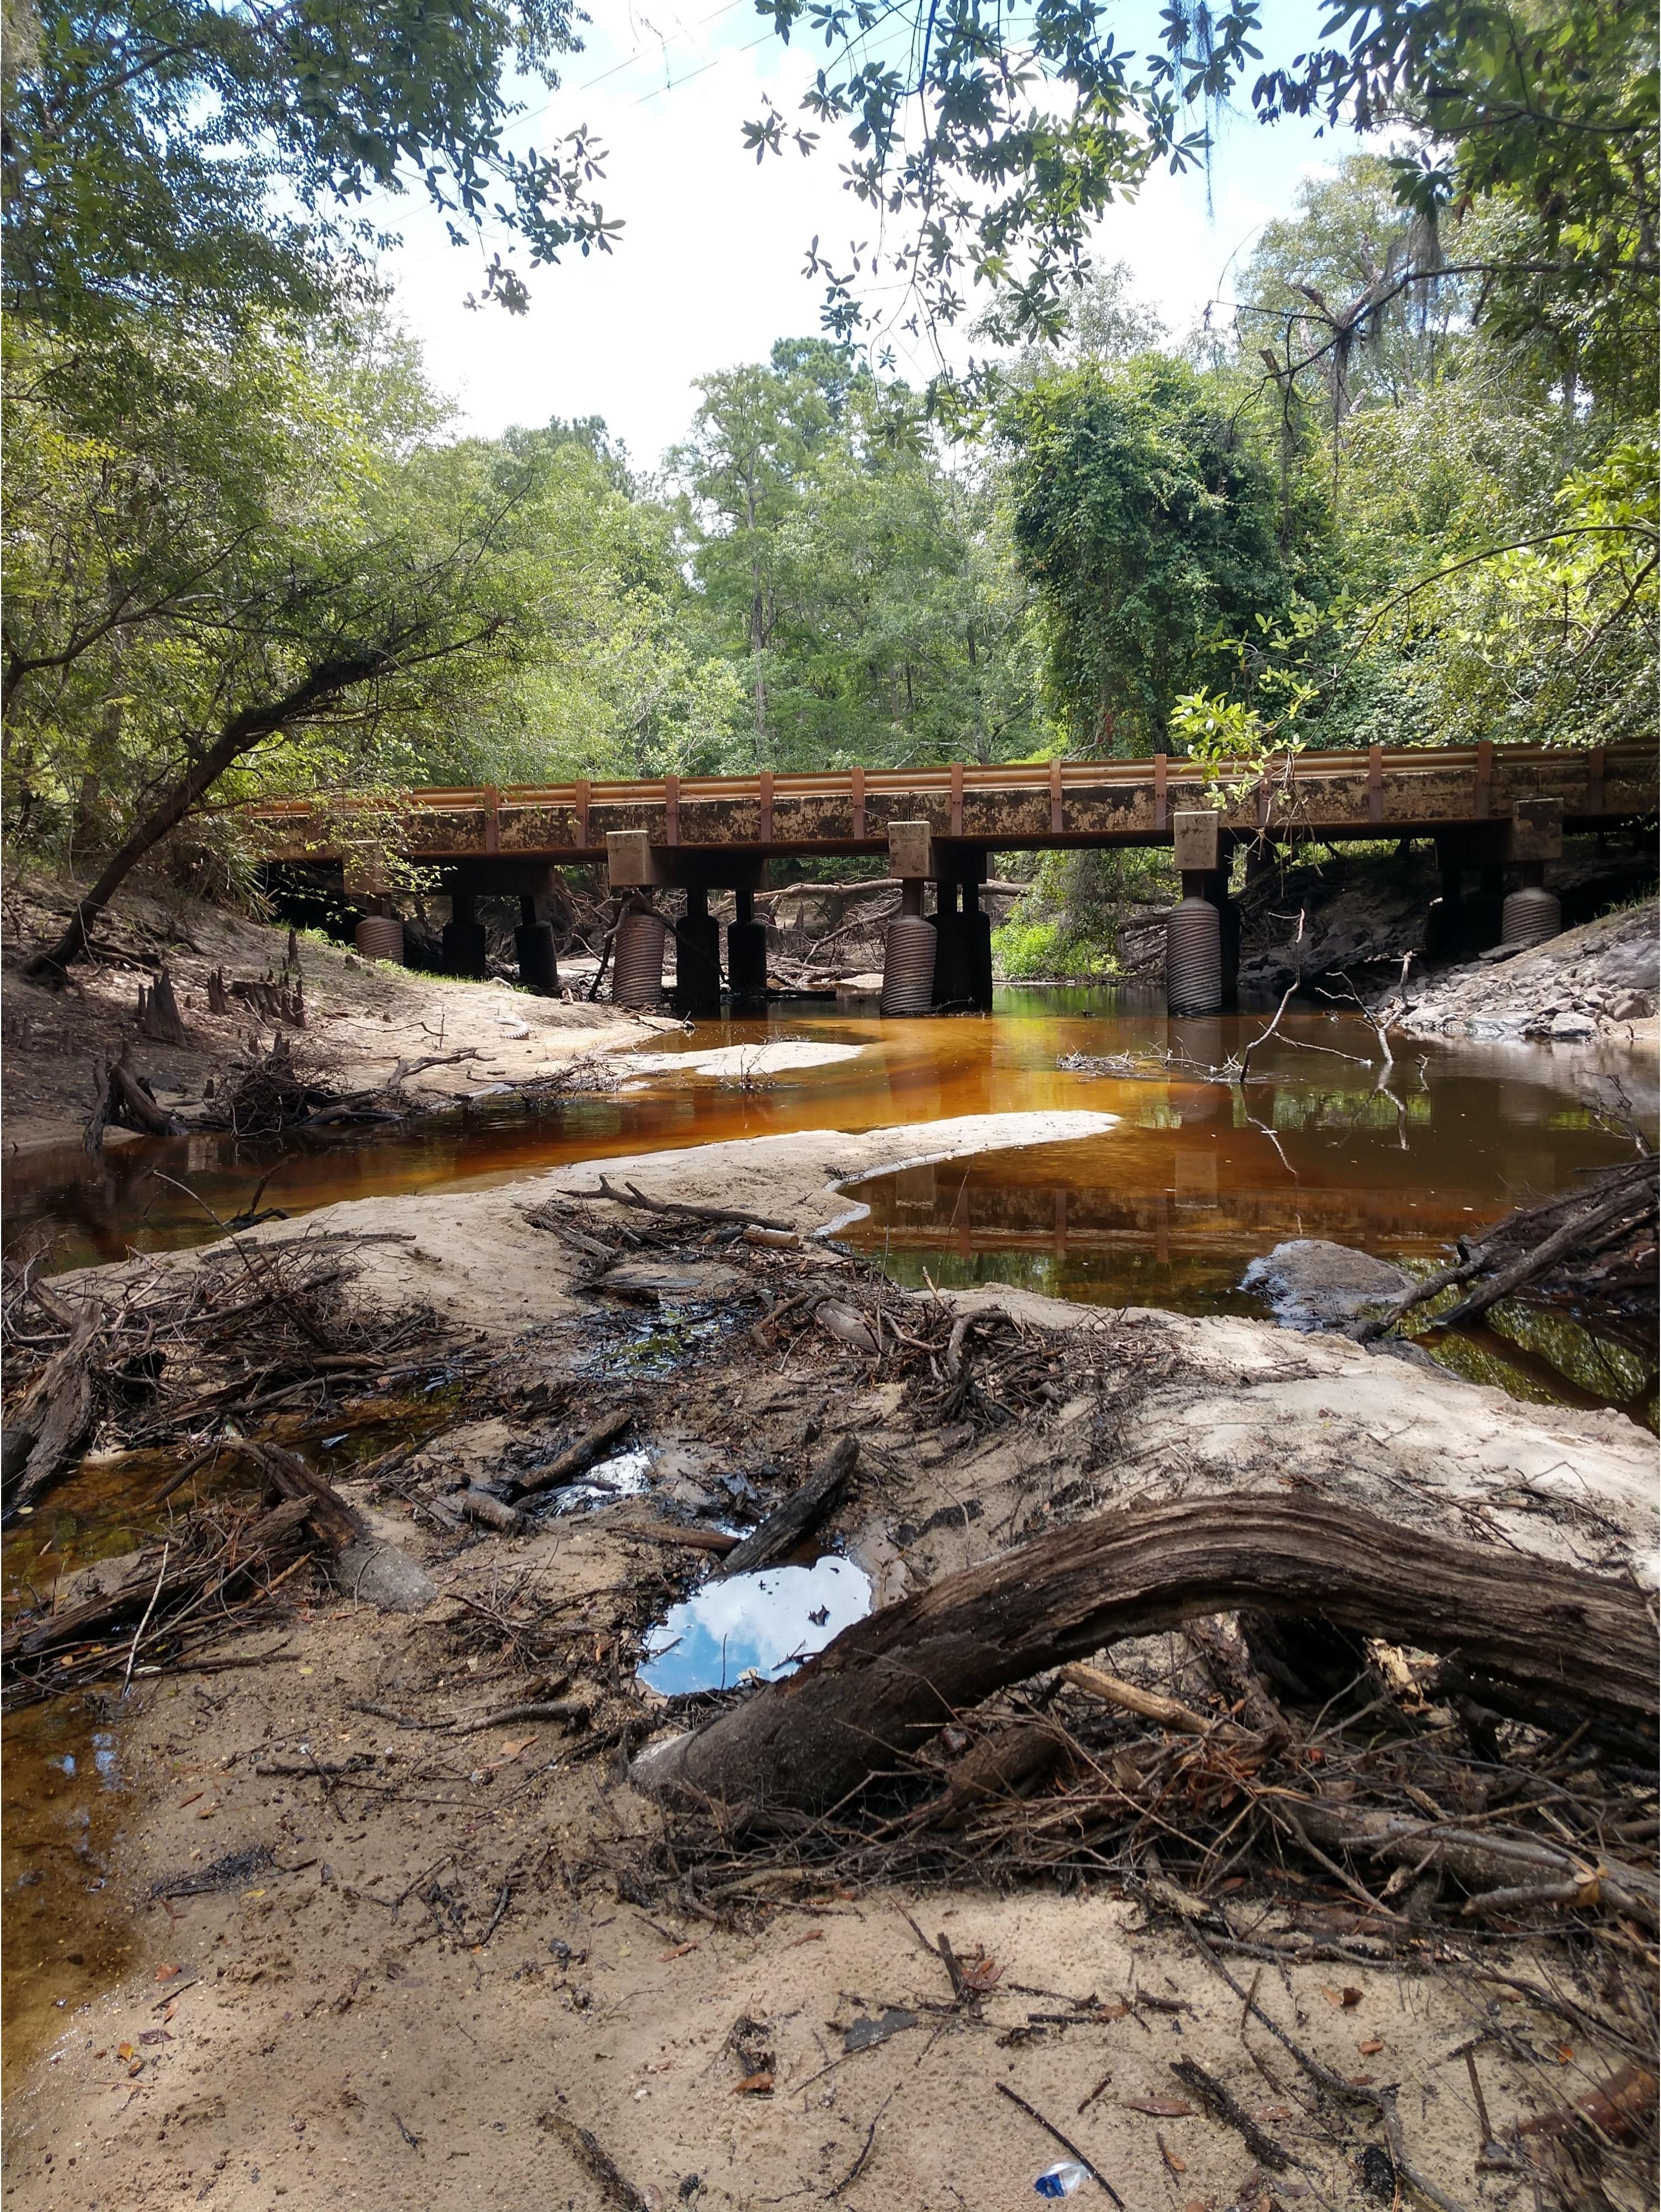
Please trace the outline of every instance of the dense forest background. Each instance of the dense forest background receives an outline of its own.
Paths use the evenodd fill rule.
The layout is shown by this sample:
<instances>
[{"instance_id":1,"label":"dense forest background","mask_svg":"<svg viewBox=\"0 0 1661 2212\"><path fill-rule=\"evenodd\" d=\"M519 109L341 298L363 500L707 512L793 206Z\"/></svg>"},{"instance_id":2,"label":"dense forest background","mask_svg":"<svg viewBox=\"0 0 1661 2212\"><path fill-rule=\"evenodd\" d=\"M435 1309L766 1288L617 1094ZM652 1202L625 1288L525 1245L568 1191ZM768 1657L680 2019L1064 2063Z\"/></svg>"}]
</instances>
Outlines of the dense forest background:
<instances>
[{"instance_id":1,"label":"dense forest background","mask_svg":"<svg viewBox=\"0 0 1661 2212\"><path fill-rule=\"evenodd\" d=\"M1082 252L1034 286L983 289L973 372L917 392L893 377L843 301L820 337L781 337L768 359L706 374L683 441L660 459L627 453L597 418L462 436L379 287L353 196L439 149L459 204L487 189L494 37L534 61L573 36L566 14L439 16L368 86L238 32L239 15L178 3L179 63L151 19L58 8L8 16L3 468L5 826L13 848L87 876L155 848L203 889L239 878L233 807L252 796L438 785L1194 750L1224 768L1291 746L1618 742L1653 730L1657 546L1653 61L1647 21L1618 6L1554 16L1525 59L1535 120L1506 100L1517 57L1500 42L1480 84L1430 112L1405 64L1373 118L1378 142L1308 181L1198 331L1170 331ZM536 259L608 241L575 144L551 178L502 164ZM1355 12L1425 31L1452 15L1434 6ZM510 309L520 279L499 264L492 286Z\"/></svg>"}]
</instances>

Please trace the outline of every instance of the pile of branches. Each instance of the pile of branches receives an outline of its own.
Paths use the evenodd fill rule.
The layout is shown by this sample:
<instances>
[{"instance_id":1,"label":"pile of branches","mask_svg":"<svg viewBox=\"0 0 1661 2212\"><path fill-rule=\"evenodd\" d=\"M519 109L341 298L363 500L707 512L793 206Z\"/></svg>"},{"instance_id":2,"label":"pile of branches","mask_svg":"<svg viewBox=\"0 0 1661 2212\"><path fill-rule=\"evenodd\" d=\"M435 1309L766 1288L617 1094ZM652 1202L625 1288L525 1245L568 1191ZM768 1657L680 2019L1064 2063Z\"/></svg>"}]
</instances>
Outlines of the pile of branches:
<instances>
[{"instance_id":1,"label":"pile of branches","mask_svg":"<svg viewBox=\"0 0 1661 2212\"><path fill-rule=\"evenodd\" d=\"M234 1058L221 1083L208 1085L197 1127L246 1138L268 1137L317 1123L339 1111L340 1103L332 1089L294 1060L288 1036L278 1031L268 1051L262 1051L258 1038L251 1036L247 1054Z\"/></svg>"},{"instance_id":2,"label":"pile of branches","mask_svg":"<svg viewBox=\"0 0 1661 2212\"><path fill-rule=\"evenodd\" d=\"M1658 1330L1658 1158L1646 1152L1590 1176L1583 1188L1512 1212L1478 1239L1459 1238L1457 1260L1423 1279L1385 1311L1353 1324L1349 1334L1363 1343L1387 1334L1409 1315L1458 1289L1459 1296L1434 1310L1434 1326L1443 1329L1475 1318L1501 1300L1514 1299L1567 1313L1597 1334L1656 1359Z\"/></svg>"},{"instance_id":3,"label":"pile of branches","mask_svg":"<svg viewBox=\"0 0 1661 2212\"><path fill-rule=\"evenodd\" d=\"M674 1850L683 1877L705 1885L764 1863L815 1869L835 1880L919 1881L1114 1881L1240 1946L1250 1920L1259 1954L1384 1955L1440 1930L1559 1936L1568 1911L1588 1942L1651 1944L1658 1923L1654 1846L1660 1826L1654 1737L1628 1716L1588 1718L1510 1686L1470 1679L1455 1662L1415 1662L1326 1623L1243 1614L1186 1621L1190 1663L1181 1698L1076 1663L957 1717L924 1754L889 1771L824 1817L770 1809L762 1832L740 1838L720 1820L688 1817L676 1829ZM1290 1914L1293 1927L1267 1933L1266 1922Z\"/></svg>"},{"instance_id":4,"label":"pile of branches","mask_svg":"<svg viewBox=\"0 0 1661 2212\"><path fill-rule=\"evenodd\" d=\"M774 1265L788 1271L749 1338L762 1353L789 1352L797 1364L819 1349L828 1360L852 1350L869 1359L871 1382L901 1382L920 1425L963 1425L966 1437L1044 1414L1059 1407L1078 1385L1079 1370L1089 1367L1089 1386L1115 1429L1149 1386L1168 1371L1175 1354L1153 1340L1114 1340L1112 1376L1103 1382L1101 1333L1048 1329L992 1304L968 1314L935 1296L924 1299L893 1284L875 1259L838 1253L834 1272L822 1264L831 1255L814 1250L818 1267L805 1283L796 1274L803 1243L788 1224L755 1212L653 1200L631 1183L619 1188L603 1175L595 1191L566 1191L524 1216L530 1224L553 1233L582 1256L593 1279L630 1254L655 1251L684 1259L743 1256L758 1273L760 1290ZM580 1201L602 1199L627 1212L600 1216Z\"/></svg>"},{"instance_id":5,"label":"pile of branches","mask_svg":"<svg viewBox=\"0 0 1661 2212\"><path fill-rule=\"evenodd\" d=\"M751 1334L765 1351L786 1344L804 1350L814 1330L870 1357L872 1381L904 1382L920 1425L962 1424L979 1433L1052 1410L1066 1397L1070 1334L1022 1321L996 1304L967 1314L936 1297L921 1299L896 1287L873 1267L780 1295ZM1130 1378L1129 1364L1120 1375L1121 1384Z\"/></svg>"},{"instance_id":6,"label":"pile of branches","mask_svg":"<svg viewBox=\"0 0 1661 2212\"><path fill-rule=\"evenodd\" d=\"M348 1381L391 1384L437 1338L437 1317L421 1310L390 1317L367 1309L347 1295L357 1273L349 1254L364 1238L332 1232L257 1244L233 1237L190 1269L160 1263L127 1272L114 1286L99 1278L55 1288L38 1270L5 1262L0 1334L5 1353L4 1519L8 1525L93 1443L179 1455L179 1484L217 1448L213 1439L228 1421L245 1430Z\"/></svg>"},{"instance_id":7,"label":"pile of branches","mask_svg":"<svg viewBox=\"0 0 1661 2212\"><path fill-rule=\"evenodd\" d=\"M262 1504L202 1507L177 1518L165 1539L119 1562L119 1577L82 1595L74 1577L63 1594L28 1592L34 1603L9 1621L0 1638L0 1676L8 1710L114 1679L123 1688L136 1674L155 1674L168 1665L202 1664L202 1655L226 1638L287 1623L303 1588L291 1579L300 1576L324 1539L311 1521L314 1501L303 1496L268 1508Z\"/></svg>"},{"instance_id":8,"label":"pile of branches","mask_svg":"<svg viewBox=\"0 0 1661 2212\"><path fill-rule=\"evenodd\" d=\"M1552 2119L1484 2118L1487 2172L1546 2179L1564 2207L1609 2203L1585 2178L1627 2202L1652 2202L1657 2150L1655 1989L1657 1784L1654 1746L1619 1723L1591 1723L1540 1708L1521 1720L1479 1702L1458 1669L1307 1625L1238 1615L1189 1620L1183 1697L1073 1664L956 1717L926 1749L820 1815L780 1807L679 1810L633 1872L639 1889L704 1919L871 1885L1110 1887L1175 1928L1225 1979L1294 1964L1325 1962L1334 2004L1355 2003L1364 1972L1435 1973L1522 1993L1561 2020L1569 2043L1593 2042L1627 2060L1594 2111L1585 2099ZM1055 2036L1146 2002L1179 2011L1179 2002L1127 1996L1114 2013L1097 1994L1045 2003L1002 2039L1011 2045ZM1356 2105L1375 2107L1400 2163L1392 2111L1368 2077L1329 2076L1309 2059L1325 2121L1352 2142ZM1542 2106L1561 2106L1561 2076L1516 2038L1508 2055L1541 2062ZM1531 1938L1555 1956L1521 1981L1512 1961ZM1499 2032L1475 2004L1477 2041Z\"/></svg>"}]
</instances>

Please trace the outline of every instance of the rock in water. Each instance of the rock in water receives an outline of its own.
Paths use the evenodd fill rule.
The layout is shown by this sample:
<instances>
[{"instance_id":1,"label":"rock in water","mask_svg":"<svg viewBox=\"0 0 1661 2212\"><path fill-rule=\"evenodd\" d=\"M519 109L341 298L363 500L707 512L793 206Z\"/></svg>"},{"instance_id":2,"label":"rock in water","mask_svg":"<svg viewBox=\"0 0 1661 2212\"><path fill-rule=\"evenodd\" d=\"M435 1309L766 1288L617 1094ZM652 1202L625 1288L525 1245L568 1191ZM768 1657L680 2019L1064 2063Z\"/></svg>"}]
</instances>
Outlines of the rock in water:
<instances>
[{"instance_id":1,"label":"rock in water","mask_svg":"<svg viewBox=\"0 0 1661 2212\"><path fill-rule=\"evenodd\" d=\"M1248 1266L1240 1287L1265 1297L1282 1326L1302 1332L1342 1328L1369 1309L1386 1304L1411 1287L1411 1278L1402 1269L1358 1250L1326 1240L1301 1239L1285 1242Z\"/></svg>"}]
</instances>

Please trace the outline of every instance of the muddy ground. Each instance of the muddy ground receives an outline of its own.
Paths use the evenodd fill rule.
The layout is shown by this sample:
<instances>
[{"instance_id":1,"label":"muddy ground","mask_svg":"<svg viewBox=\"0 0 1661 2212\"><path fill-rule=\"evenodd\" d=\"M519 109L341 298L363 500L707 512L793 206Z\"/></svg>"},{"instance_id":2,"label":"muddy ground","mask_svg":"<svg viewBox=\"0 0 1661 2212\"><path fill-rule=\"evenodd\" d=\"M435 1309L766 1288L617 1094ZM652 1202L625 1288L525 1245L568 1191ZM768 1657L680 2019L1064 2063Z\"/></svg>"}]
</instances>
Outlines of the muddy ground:
<instances>
[{"instance_id":1,"label":"muddy ground","mask_svg":"<svg viewBox=\"0 0 1661 2212\"><path fill-rule=\"evenodd\" d=\"M597 1280L650 1216L597 1200L591 1166L482 1194L363 1201L257 1232L250 1243L360 1235L358 1297L437 1310L456 1348L490 1360L448 1429L386 1482L343 1486L433 1581L433 1602L412 1615L379 1613L318 1576L295 1579L291 1619L224 1644L220 1667L151 1680L99 1709L118 1732L126 1829L102 1915L106 1966L95 1986L70 1962L88 1941L71 1923L35 1968L39 2003L21 2024L8 2104L7 2203L22 2212L345 2205L437 2212L597 2206L1015 2208L1062 2152L1004 2087L1076 2141L1132 2211L1391 2202L1377 2113L1321 2095L1263 2016L1346 2081L1393 2086L1409 2160L1452 2208L1535 2203L1526 2171L1482 2166L1484 2137L1584 2094L1645 2047L1640 1985L1654 1964L1644 1929L1522 1936L1446 1919L1396 1935L1317 1865L1217 1881L1196 1918L1160 1872L1183 1855L1182 1821L1091 1880L1016 1880L1006 1864L900 1883L732 1846L730 1868L680 1881L674 1823L628 1786L630 1753L685 1719L636 1680L641 1632L710 1571L695 1538L727 1517L737 1477L761 1505L789 1492L845 1431L860 1443L852 1488L825 1534L870 1571L882 1601L1107 1504L1291 1487L1453 1534L1655 1582L1653 1445L1619 1417L1523 1405L1411 1361L1234 1319L1096 1313L1011 1292L954 1302L1006 1311L1037 1348L1019 1419L943 1421L937 1376L894 1382L821 1325L762 1327L808 1284L856 1279L852 1262L815 1248L767 1249L692 1224L672 1254L640 1247L629 1264L670 1269L674 1288L619 1298ZM992 1139L989 1124L843 1135L831 1131L603 1164L615 1183L815 1228L848 1212L847 1176ZM501 1535L458 1520L456 1486L536 1463L608 1408L627 1406L652 1463L645 1492ZM1223 1703L1194 1643L1175 1632L1103 1655L1118 1674L1208 1711ZM1291 2157L1276 2174L1172 2075L1196 2059ZM591 2130L635 2194L597 2183L561 2122ZM516 1704L576 1699L586 1723L512 1719ZM966 1998L924 1940L944 1935L972 1974ZM859 2023L900 2011L911 2023L861 2049ZM1411 1654L1379 1659L1411 1684Z\"/></svg>"},{"instance_id":2,"label":"muddy ground","mask_svg":"<svg viewBox=\"0 0 1661 2212\"><path fill-rule=\"evenodd\" d=\"M0 903L7 1153L79 1139L92 1112L100 1066L130 1043L136 1068L151 1079L158 1103L190 1126L200 1117L205 1084L221 1088L254 1038L267 1050L277 1031L239 1000L225 1016L209 1011L208 975L218 969L228 987L282 972L289 933L158 887L130 887L118 895L94 934L94 957L76 967L67 987L54 994L21 980L21 963L57 934L70 909L67 887L15 872ZM368 1090L389 1080L400 1061L458 1055L414 1075L408 1089L413 1103L464 1097L494 1083L525 1084L557 1073L582 1057L637 1038L652 1024L608 1006L559 1003L501 984L464 981L367 961L314 933L298 940L306 1027L280 1026L296 1066L339 1092ZM179 1048L140 1034L136 994L167 966L190 1042Z\"/></svg>"}]
</instances>

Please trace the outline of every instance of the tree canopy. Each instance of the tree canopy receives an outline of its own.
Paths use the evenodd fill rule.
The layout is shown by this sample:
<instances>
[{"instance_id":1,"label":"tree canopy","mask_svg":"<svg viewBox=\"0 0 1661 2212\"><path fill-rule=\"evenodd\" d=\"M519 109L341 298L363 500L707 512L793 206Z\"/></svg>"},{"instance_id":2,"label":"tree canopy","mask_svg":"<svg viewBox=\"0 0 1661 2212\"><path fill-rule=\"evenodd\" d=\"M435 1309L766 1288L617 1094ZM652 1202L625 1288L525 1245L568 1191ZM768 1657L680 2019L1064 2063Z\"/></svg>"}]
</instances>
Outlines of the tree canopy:
<instances>
[{"instance_id":1,"label":"tree canopy","mask_svg":"<svg viewBox=\"0 0 1661 2212\"><path fill-rule=\"evenodd\" d=\"M398 193L426 195L487 256L476 297L523 309L530 270L616 239L597 201L600 150L577 128L546 158L514 150L523 91L578 48L584 17L561 0L411 9L407 0L305 0L277 13L192 0L91 11L61 0L14 0L4 52L4 734L8 834L99 877L88 906L158 845L185 872L237 867L226 809L246 795L413 783L1015 758L1185 745L1215 761L1278 747L1510 738L1597 743L1651 728L1657 669L1655 75L1650 22L1628 3L1506 9L1465 0L1337 0L1315 47L1276 55L1275 9L1169 0L1155 54L1122 47L1096 6L761 4L777 35L825 43L801 130L769 111L749 129L757 159L847 133L846 182L882 243L810 258L826 280L824 328L702 377L687 436L653 473L591 417L462 437L387 310L374 267ZM1258 116L1317 115L1358 147L1304 182L1200 332L1172 334L1093 253L1100 212L1163 163L1203 163L1209 112L1248 90ZM908 389L882 351L884 319L938 333L973 302L976 369Z\"/></svg>"}]
</instances>

